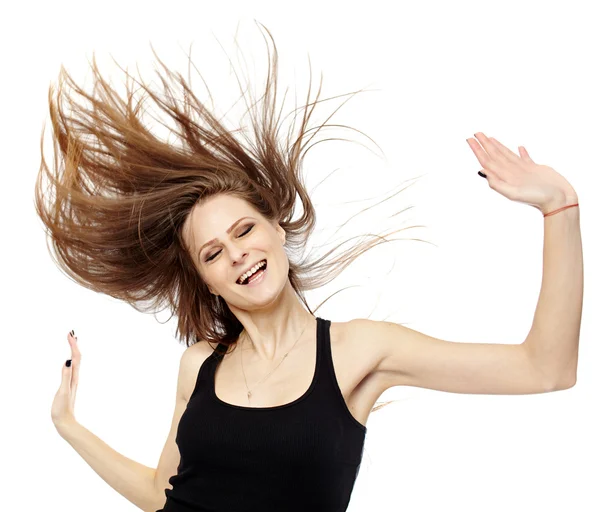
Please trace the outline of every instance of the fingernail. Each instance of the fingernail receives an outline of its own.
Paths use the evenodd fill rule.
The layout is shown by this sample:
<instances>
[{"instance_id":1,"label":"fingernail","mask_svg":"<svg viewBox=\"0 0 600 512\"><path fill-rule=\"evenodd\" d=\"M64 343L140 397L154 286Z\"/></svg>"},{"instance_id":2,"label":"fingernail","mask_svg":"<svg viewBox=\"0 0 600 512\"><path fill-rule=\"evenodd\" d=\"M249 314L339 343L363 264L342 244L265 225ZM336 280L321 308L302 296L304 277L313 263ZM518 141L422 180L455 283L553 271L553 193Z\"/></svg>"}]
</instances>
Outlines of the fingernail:
<instances>
[{"instance_id":1,"label":"fingernail","mask_svg":"<svg viewBox=\"0 0 600 512\"><path fill-rule=\"evenodd\" d=\"M66 367L70 367L71 365L71 361L73 360L69 359L67 360L66 361Z\"/></svg>"},{"instance_id":2,"label":"fingernail","mask_svg":"<svg viewBox=\"0 0 600 512\"><path fill-rule=\"evenodd\" d=\"M478 171L478 175L479 175L484 178L488 178L486 177L488 176L480 171Z\"/></svg>"}]
</instances>

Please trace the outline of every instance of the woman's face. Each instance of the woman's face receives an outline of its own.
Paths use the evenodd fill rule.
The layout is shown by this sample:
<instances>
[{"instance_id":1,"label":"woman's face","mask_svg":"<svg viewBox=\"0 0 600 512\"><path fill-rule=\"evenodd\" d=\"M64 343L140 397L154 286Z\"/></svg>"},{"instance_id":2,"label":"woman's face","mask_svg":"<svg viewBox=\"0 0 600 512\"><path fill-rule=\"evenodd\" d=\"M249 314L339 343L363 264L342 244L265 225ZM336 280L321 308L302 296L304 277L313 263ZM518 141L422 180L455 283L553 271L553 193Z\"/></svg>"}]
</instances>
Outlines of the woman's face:
<instances>
[{"instance_id":1,"label":"woman's face","mask_svg":"<svg viewBox=\"0 0 600 512\"><path fill-rule=\"evenodd\" d=\"M192 256L201 275L212 293L222 296L227 303L246 310L269 304L281 293L288 279L289 261L284 249L285 231L276 223L270 222L261 215L247 202L234 196L223 194L219 194L208 198L195 206L184 225L184 236L192 252ZM263 274L255 284L238 284L238 279L247 269L264 260L268 263Z\"/></svg>"}]
</instances>

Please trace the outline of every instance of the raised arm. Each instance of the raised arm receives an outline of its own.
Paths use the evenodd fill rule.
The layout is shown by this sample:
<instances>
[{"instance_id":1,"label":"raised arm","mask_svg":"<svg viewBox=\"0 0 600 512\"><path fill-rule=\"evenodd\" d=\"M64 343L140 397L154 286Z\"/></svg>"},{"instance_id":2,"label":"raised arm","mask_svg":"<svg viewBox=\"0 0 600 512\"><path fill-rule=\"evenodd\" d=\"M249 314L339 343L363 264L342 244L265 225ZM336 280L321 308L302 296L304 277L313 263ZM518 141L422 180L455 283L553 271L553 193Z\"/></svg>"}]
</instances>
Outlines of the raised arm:
<instances>
[{"instance_id":1,"label":"raised arm","mask_svg":"<svg viewBox=\"0 0 600 512\"><path fill-rule=\"evenodd\" d=\"M490 180L490 186L508 197L532 204L539 200L538 208L544 216L543 276L540 295L531 328L525 340L519 343L465 343L438 339L398 324L361 319L352 320L353 331L360 339L369 340L368 348L376 354L377 365L374 371L382 392L389 387L404 385L415 386L456 393L515 394L540 393L570 388L575 385L577 377L578 351L583 297L583 259L577 194L564 178L551 168L535 164L524 148L520 148L522 160L497 141L478 132L478 139L487 152L468 139L486 173L479 173Z\"/></svg>"}]
</instances>

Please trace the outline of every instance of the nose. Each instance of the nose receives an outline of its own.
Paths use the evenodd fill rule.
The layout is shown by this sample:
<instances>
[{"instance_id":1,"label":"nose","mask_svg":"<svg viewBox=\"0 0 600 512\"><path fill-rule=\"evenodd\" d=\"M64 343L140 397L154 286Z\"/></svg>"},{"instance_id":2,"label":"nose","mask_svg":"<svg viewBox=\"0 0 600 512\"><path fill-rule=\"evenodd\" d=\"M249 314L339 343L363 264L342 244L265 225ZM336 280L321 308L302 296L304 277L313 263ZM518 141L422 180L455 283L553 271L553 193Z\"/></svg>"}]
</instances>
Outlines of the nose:
<instances>
[{"instance_id":1,"label":"nose","mask_svg":"<svg viewBox=\"0 0 600 512\"><path fill-rule=\"evenodd\" d=\"M239 248L233 248L231 252L232 264L235 266L239 266L243 264L247 258L248 257L248 253L245 249Z\"/></svg>"}]
</instances>

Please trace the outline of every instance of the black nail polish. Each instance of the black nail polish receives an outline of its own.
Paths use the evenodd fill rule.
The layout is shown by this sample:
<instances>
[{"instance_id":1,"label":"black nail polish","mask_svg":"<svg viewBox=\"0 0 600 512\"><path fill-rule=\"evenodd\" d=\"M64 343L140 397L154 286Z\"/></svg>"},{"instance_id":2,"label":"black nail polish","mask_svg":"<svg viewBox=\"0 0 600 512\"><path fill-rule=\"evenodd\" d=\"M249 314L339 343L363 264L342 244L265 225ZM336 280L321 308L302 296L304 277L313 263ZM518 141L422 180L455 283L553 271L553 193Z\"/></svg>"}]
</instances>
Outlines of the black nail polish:
<instances>
[{"instance_id":1,"label":"black nail polish","mask_svg":"<svg viewBox=\"0 0 600 512\"><path fill-rule=\"evenodd\" d=\"M480 171L478 171L478 175L479 175L484 178L488 178L486 177L488 176Z\"/></svg>"},{"instance_id":2,"label":"black nail polish","mask_svg":"<svg viewBox=\"0 0 600 512\"><path fill-rule=\"evenodd\" d=\"M73 360L69 359L66 362L66 367L70 367L71 365L71 361Z\"/></svg>"}]
</instances>

